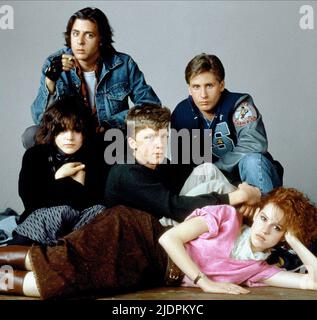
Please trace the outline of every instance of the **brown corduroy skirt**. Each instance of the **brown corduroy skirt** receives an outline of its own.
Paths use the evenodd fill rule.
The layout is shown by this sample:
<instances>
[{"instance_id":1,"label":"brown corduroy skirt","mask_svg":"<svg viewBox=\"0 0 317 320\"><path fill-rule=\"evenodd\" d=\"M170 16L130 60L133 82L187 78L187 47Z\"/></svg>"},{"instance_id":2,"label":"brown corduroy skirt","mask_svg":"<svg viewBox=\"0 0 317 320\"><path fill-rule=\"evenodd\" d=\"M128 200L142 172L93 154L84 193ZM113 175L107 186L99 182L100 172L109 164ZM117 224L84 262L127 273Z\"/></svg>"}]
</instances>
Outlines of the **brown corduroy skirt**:
<instances>
[{"instance_id":1,"label":"brown corduroy skirt","mask_svg":"<svg viewBox=\"0 0 317 320\"><path fill-rule=\"evenodd\" d=\"M43 299L70 297L107 295L126 292L164 285L164 279L167 263L167 255L158 243L158 239L164 230L158 220L144 212L122 206L117 206L105 210L85 226L78 230L73 232L59 240L58 244L53 246L33 246L30 251L30 257L38 288Z\"/></svg>"}]
</instances>

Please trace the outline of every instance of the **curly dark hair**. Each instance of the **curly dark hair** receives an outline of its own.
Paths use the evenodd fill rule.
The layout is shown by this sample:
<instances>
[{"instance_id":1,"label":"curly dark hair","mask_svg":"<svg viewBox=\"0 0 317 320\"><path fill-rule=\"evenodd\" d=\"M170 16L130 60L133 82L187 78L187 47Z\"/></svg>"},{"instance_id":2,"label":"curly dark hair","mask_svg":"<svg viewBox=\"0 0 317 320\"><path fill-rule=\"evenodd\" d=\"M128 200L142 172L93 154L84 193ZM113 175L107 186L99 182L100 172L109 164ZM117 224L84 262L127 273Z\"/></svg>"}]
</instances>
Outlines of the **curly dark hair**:
<instances>
[{"instance_id":1,"label":"curly dark hair","mask_svg":"<svg viewBox=\"0 0 317 320\"><path fill-rule=\"evenodd\" d=\"M317 239L317 208L303 193L293 188L280 187L273 190L261 199L257 206L261 209L267 204L272 203L283 211L284 215L284 221L286 230L290 231L301 241L307 246L314 240Z\"/></svg>"},{"instance_id":2,"label":"curly dark hair","mask_svg":"<svg viewBox=\"0 0 317 320\"><path fill-rule=\"evenodd\" d=\"M93 118L90 109L86 106L84 104L82 100L75 96L66 96L58 100L55 103L48 107L44 113L41 121L39 130L37 132L35 139L37 144L55 144L55 137L61 132L68 130L74 130L83 134L83 144L87 143L95 132Z\"/></svg>"},{"instance_id":3,"label":"curly dark hair","mask_svg":"<svg viewBox=\"0 0 317 320\"><path fill-rule=\"evenodd\" d=\"M74 23L76 19L88 20L96 24L101 38L100 45L100 53L103 58L108 56L112 56L116 51L112 44L114 42L112 38L113 36L113 31L108 20L106 16L100 9L92 7L86 7L74 13L69 19L64 34L66 46L71 47L71 31Z\"/></svg>"}]
</instances>

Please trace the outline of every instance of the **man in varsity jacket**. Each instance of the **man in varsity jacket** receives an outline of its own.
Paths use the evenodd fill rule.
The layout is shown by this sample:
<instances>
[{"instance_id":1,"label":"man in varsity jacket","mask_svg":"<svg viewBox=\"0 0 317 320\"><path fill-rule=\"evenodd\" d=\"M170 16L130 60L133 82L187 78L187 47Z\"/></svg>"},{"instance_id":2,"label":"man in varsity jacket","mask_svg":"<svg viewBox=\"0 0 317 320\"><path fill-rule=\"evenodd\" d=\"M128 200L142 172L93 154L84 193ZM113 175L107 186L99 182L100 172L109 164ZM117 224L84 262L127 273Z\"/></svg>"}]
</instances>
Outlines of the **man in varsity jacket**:
<instances>
[{"instance_id":1,"label":"man in varsity jacket","mask_svg":"<svg viewBox=\"0 0 317 320\"><path fill-rule=\"evenodd\" d=\"M195 140L202 145L207 145L202 143L203 139L207 139L208 148L202 151L212 153L212 161L231 181L237 178L259 188L262 193L267 193L272 189L282 185L283 168L268 152L268 143L262 117L254 104L252 97L248 94L231 92L225 89L225 71L220 59L216 56L203 53L193 58L188 64L185 71L185 76L189 89L189 97L178 104L172 114L171 127L177 130L188 129L191 135L191 144L195 146ZM200 131L200 135L194 134L193 129L205 129ZM179 148L179 157L182 152ZM181 161L180 156L177 161Z\"/></svg>"}]
</instances>

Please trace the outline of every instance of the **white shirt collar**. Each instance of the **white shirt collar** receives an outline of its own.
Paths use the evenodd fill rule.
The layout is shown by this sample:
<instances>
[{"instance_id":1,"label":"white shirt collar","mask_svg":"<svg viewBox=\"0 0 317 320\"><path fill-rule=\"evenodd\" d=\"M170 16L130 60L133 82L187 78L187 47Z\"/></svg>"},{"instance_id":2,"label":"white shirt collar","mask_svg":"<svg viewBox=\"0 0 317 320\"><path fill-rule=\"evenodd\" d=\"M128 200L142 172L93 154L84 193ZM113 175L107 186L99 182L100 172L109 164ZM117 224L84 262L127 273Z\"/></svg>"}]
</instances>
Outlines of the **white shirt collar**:
<instances>
[{"instance_id":1,"label":"white shirt collar","mask_svg":"<svg viewBox=\"0 0 317 320\"><path fill-rule=\"evenodd\" d=\"M251 246L250 238L251 232L251 228L245 225L242 228L241 233L238 237L235 242L234 247L231 253L231 257L238 260L266 260L270 254L270 252L253 252Z\"/></svg>"}]
</instances>

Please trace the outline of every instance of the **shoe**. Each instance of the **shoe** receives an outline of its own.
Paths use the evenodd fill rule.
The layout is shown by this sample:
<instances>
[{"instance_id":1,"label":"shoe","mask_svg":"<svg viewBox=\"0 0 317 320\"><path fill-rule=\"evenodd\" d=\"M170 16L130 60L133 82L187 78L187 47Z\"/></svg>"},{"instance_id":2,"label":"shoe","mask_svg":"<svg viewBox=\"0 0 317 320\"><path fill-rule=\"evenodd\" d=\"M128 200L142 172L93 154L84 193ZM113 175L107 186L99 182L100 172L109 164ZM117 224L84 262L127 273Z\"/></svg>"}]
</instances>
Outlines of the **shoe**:
<instances>
[{"instance_id":1,"label":"shoe","mask_svg":"<svg viewBox=\"0 0 317 320\"><path fill-rule=\"evenodd\" d=\"M14 268L15 269L25 270L25 259L28 252L30 248L29 246L14 245L10 245L8 246L0 247L0 266L8 265Z\"/></svg>"},{"instance_id":2,"label":"shoe","mask_svg":"<svg viewBox=\"0 0 317 320\"><path fill-rule=\"evenodd\" d=\"M0 294L3 294L24 295L23 288L23 284L25 276L28 272L29 271L14 270L10 267L6 268L1 266L0 271Z\"/></svg>"}]
</instances>

